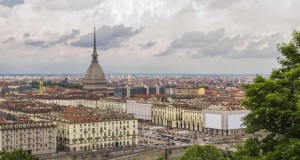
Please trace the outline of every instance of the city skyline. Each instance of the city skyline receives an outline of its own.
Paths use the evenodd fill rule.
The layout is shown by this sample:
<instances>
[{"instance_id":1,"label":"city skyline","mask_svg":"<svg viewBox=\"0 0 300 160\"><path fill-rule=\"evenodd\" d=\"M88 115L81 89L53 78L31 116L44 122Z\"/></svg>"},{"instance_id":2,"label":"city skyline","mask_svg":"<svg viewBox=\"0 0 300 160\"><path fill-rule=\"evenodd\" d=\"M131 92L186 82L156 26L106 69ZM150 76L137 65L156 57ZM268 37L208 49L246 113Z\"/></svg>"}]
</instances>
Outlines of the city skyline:
<instances>
[{"instance_id":1,"label":"city skyline","mask_svg":"<svg viewBox=\"0 0 300 160\"><path fill-rule=\"evenodd\" d=\"M110 74L114 73L149 74L265 74L278 67L277 59L279 55L276 45L290 40L292 31L298 29L300 22L297 17L297 10L300 6L300 2L294 1L250 1L231 0L225 2L217 0L213 1L208 0L200 2L195 0L181 1L143 1L139 2L131 1L98 1L94 0L87 2L77 0L70 4L65 1L57 2L53 0L48 1L44 0L33 1L13 0L0 0L0 24L1 28L0 35L0 74L18 74L22 73L31 74L43 73L48 74L82 74L89 65L93 48L93 27L96 26L97 44L99 61L105 73Z\"/></svg>"}]
</instances>

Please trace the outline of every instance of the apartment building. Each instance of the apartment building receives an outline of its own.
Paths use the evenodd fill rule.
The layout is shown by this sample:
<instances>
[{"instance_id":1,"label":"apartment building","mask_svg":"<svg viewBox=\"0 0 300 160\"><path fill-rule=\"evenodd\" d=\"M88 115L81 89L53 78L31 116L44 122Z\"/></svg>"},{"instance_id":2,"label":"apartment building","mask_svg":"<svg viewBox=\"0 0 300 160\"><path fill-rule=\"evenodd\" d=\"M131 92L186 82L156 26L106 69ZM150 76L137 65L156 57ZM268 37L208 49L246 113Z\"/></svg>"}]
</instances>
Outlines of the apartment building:
<instances>
[{"instance_id":1,"label":"apartment building","mask_svg":"<svg viewBox=\"0 0 300 160\"><path fill-rule=\"evenodd\" d=\"M72 95L61 95L57 96L49 95L44 95L40 96L33 96L33 99L40 102L50 104L54 104L68 106L79 106L95 108L103 109L108 110L112 110L120 112L126 112L126 101L119 98L109 98L103 99L99 97L95 96Z\"/></svg>"},{"instance_id":2,"label":"apartment building","mask_svg":"<svg viewBox=\"0 0 300 160\"><path fill-rule=\"evenodd\" d=\"M36 155L37 154L44 154L55 153L56 151L56 125L55 125L50 122L15 122L11 123L7 122L5 123L1 123L0 126L0 150L3 151L11 151L17 148L21 148L28 151L32 154Z\"/></svg>"},{"instance_id":3,"label":"apartment building","mask_svg":"<svg viewBox=\"0 0 300 160\"><path fill-rule=\"evenodd\" d=\"M174 104L170 105L162 104L155 104L152 108L152 121L153 123L171 128L188 129L189 130L202 131L202 109L197 107L186 104Z\"/></svg>"},{"instance_id":4,"label":"apartment building","mask_svg":"<svg viewBox=\"0 0 300 160\"><path fill-rule=\"evenodd\" d=\"M121 112L110 111L97 109L91 109L75 107L68 107L61 113L53 113L50 115L41 116L40 118L52 121L57 125L57 144L58 150L71 151L76 151L89 150L101 148L120 146L133 145L138 144L138 121L131 115Z\"/></svg>"}]
</instances>

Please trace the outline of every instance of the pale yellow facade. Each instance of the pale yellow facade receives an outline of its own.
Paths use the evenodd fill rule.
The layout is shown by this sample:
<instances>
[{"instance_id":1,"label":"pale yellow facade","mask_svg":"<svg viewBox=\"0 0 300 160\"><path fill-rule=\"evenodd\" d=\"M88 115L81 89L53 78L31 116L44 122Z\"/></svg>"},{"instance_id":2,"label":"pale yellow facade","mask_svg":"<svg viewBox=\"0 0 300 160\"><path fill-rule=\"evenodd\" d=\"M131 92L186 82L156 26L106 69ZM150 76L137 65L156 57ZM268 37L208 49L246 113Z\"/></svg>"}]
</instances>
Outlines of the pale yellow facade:
<instances>
[{"instance_id":1,"label":"pale yellow facade","mask_svg":"<svg viewBox=\"0 0 300 160\"><path fill-rule=\"evenodd\" d=\"M63 119L52 119L49 117L43 117L43 119L47 119L53 121L53 123L57 125L57 149L65 151L79 151L97 149L102 148L119 146L134 145L138 143L138 123L137 119L106 120L100 121L80 122L72 123L67 121Z\"/></svg>"},{"instance_id":2,"label":"pale yellow facade","mask_svg":"<svg viewBox=\"0 0 300 160\"><path fill-rule=\"evenodd\" d=\"M15 149L20 148L24 150L28 151L32 154L44 154L55 153L56 151L56 136L57 132L55 124L54 126L51 122L27 122L21 123L17 122L19 123L9 123L1 124L0 127L0 151L12 151Z\"/></svg>"},{"instance_id":3,"label":"pale yellow facade","mask_svg":"<svg viewBox=\"0 0 300 160\"><path fill-rule=\"evenodd\" d=\"M203 127L202 120L202 111L201 109L197 109L184 106L168 105L154 105L152 109L152 122L155 124L165 126L171 128L187 129L189 130L202 131L202 125Z\"/></svg>"},{"instance_id":4,"label":"pale yellow facade","mask_svg":"<svg viewBox=\"0 0 300 160\"><path fill-rule=\"evenodd\" d=\"M198 95L205 95L205 88L199 88L198 93Z\"/></svg>"},{"instance_id":5,"label":"pale yellow facade","mask_svg":"<svg viewBox=\"0 0 300 160\"><path fill-rule=\"evenodd\" d=\"M69 106L81 106L94 108L103 109L107 110L107 109L119 112L126 112L126 103L125 101L117 100L109 100L101 99L97 100L83 99L36 99L34 100L44 103L52 104L51 103L60 105Z\"/></svg>"},{"instance_id":6,"label":"pale yellow facade","mask_svg":"<svg viewBox=\"0 0 300 160\"><path fill-rule=\"evenodd\" d=\"M197 95L198 93L198 88L191 88L185 87L187 88L176 88L175 96L176 95Z\"/></svg>"}]
</instances>

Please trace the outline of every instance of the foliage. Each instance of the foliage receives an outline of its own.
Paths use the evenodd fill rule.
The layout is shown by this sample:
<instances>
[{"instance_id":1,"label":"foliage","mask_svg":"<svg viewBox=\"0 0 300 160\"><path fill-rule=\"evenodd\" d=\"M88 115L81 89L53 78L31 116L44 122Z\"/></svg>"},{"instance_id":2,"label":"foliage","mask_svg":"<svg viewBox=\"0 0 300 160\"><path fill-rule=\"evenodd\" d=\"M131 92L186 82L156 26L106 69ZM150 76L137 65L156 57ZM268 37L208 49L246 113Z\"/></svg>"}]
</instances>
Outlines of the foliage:
<instances>
[{"instance_id":1,"label":"foliage","mask_svg":"<svg viewBox=\"0 0 300 160\"><path fill-rule=\"evenodd\" d=\"M40 89L39 88L39 82L37 81L33 81L31 84L32 88Z\"/></svg>"},{"instance_id":2,"label":"foliage","mask_svg":"<svg viewBox=\"0 0 300 160\"><path fill-rule=\"evenodd\" d=\"M25 151L21 149L16 149L10 152L8 152L4 151L0 152L0 160L22 160L20 159L25 160L38 160L38 158L32 155L30 155Z\"/></svg>"},{"instance_id":3,"label":"foliage","mask_svg":"<svg viewBox=\"0 0 300 160\"><path fill-rule=\"evenodd\" d=\"M164 160L164 158L162 157L160 157L156 160Z\"/></svg>"},{"instance_id":4,"label":"foliage","mask_svg":"<svg viewBox=\"0 0 300 160\"><path fill-rule=\"evenodd\" d=\"M203 145L205 146L198 145L194 145L196 146L189 147L184 154L180 159L181 160L225 160L224 155L225 154L214 146L210 145Z\"/></svg>"},{"instance_id":5,"label":"foliage","mask_svg":"<svg viewBox=\"0 0 300 160\"><path fill-rule=\"evenodd\" d=\"M64 88L73 88L80 89L84 88L79 84L75 83L60 83L48 81L46 82L44 82L44 86L47 87L58 86ZM37 81L33 81L31 84L33 88L39 89L39 82Z\"/></svg>"},{"instance_id":6,"label":"foliage","mask_svg":"<svg viewBox=\"0 0 300 160\"><path fill-rule=\"evenodd\" d=\"M253 133L260 131L263 131L268 135L260 139L252 138L247 140L243 146L240 146L235 154L236 159L241 159L241 157L250 157L253 159L299 159L300 151L299 147L300 143L300 65L300 32L294 30L292 40L287 44L278 45L278 50L282 53L282 57L277 59L282 67L278 69L274 69L269 77L265 78L261 76L256 77L253 84L244 85L246 97L242 104L252 111L243 120L243 122L246 127L246 132Z\"/></svg>"}]
</instances>

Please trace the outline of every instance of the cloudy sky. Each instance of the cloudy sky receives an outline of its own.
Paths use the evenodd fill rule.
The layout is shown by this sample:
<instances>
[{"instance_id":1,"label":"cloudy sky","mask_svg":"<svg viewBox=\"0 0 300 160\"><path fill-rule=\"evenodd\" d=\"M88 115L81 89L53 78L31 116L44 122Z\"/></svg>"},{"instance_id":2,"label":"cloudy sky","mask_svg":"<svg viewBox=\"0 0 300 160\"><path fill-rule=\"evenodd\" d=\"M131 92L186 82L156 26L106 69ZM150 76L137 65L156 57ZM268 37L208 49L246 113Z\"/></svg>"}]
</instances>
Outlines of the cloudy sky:
<instances>
[{"instance_id":1,"label":"cloudy sky","mask_svg":"<svg viewBox=\"0 0 300 160\"><path fill-rule=\"evenodd\" d=\"M100 63L105 73L156 73L231 74L243 74L269 73L272 69L278 67L277 60L278 54L276 45L290 40L292 31L300 28L299 7L300 9L300 0L168 0L0 0L0 73L84 73L90 64L93 44L93 28L96 27L97 41L97 48Z\"/></svg>"}]
</instances>

